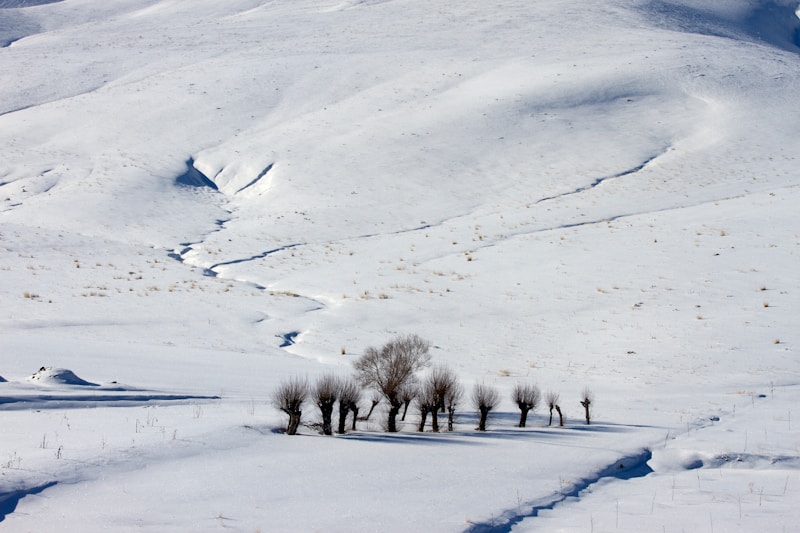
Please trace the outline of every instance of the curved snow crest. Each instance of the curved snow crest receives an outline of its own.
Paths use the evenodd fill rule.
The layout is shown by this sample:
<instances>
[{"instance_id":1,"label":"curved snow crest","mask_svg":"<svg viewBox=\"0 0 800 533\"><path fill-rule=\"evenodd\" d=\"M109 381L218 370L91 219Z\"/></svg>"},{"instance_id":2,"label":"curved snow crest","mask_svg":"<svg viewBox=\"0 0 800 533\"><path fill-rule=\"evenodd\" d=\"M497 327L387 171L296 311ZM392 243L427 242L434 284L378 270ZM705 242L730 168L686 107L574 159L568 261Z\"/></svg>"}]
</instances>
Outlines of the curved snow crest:
<instances>
[{"instance_id":1,"label":"curved snow crest","mask_svg":"<svg viewBox=\"0 0 800 533\"><path fill-rule=\"evenodd\" d=\"M93 383L85 380L77 376L73 371L62 368L42 367L28 379L29 381L46 385L65 385L82 386L99 387L99 384Z\"/></svg>"},{"instance_id":2,"label":"curved snow crest","mask_svg":"<svg viewBox=\"0 0 800 533\"><path fill-rule=\"evenodd\" d=\"M259 195L269 190L274 173L270 174L275 166L274 162L260 161L256 159L239 159L222 164L209 159L202 159L198 160L190 159L187 165L190 169L184 176L193 172L201 176L199 180L228 196L238 195L246 191L250 195Z\"/></svg>"}]
</instances>

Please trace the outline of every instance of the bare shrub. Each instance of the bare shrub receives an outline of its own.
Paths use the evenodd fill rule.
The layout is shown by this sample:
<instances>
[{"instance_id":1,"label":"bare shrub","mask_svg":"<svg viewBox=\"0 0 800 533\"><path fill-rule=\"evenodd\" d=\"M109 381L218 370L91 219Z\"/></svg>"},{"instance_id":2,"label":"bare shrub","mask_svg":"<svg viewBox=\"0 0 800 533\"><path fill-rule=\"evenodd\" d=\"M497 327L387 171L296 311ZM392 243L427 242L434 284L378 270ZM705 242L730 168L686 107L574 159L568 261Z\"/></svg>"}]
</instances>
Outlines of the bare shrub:
<instances>
[{"instance_id":1,"label":"bare shrub","mask_svg":"<svg viewBox=\"0 0 800 533\"><path fill-rule=\"evenodd\" d=\"M295 435L300 424L302 413L302 407L306 400L308 395L308 384L306 379L294 377L288 380L283 381L273 393L272 398L274 406L285 413L289 416L289 421L287 427L286 434L291 435Z\"/></svg>"},{"instance_id":2,"label":"bare shrub","mask_svg":"<svg viewBox=\"0 0 800 533\"><path fill-rule=\"evenodd\" d=\"M356 423L359 409L358 404L361 398L361 389L358 383L353 378L345 378L340 380L338 393L339 409L339 415L338 434L345 434L346 419L349 411L353 416L352 426L352 430L356 431Z\"/></svg>"},{"instance_id":3,"label":"bare shrub","mask_svg":"<svg viewBox=\"0 0 800 533\"><path fill-rule=\"evenodd\" d=\"M556 407L558 403L560 396L558 392L550 391L546 394L545 401L549 410L549 417L548 426L552 425L553 411Z\"/></svg>"},{"instance_id":4,"label":"bare shrub","mask_svg":"<svg viewBox=\"0 0 800 533\"><path fill-rule=\"evenodd\" d=\"M584 410L586 424L589 425L591 422L591 406L594 400L594 394L590 388L586 387L582 393L580 404L583 406Z\"/></svg>"},{"instance_id":5,"label":"bare shrub","mask_svg":"<svg viewBox=\"0 0 800 533\"><path fill-rule=\"evenodd\" d=\"M535 385L527 383L523 384L517 383L512 392L512 399L517 405L520 410L520 414L519 427L526 427L527 416L529 412L535 410L538 404L540 397L540 391Z\"/></svg>"},{"instance_id":6,"label":"bare shrub","mask_svg":"<svg viewBox=\"0 0 800 533\"><path fill-rule=\"evenodd\" d=\"M379 349L372 347L367 348L362 356L353 363L362 386L370 387L381 393L389 404L387 424L387 432L397 432L396 420L400 410L404 403L402 397L403 388L414 381L416 372L429 364L430 358L429 349L431 344L416 335L405 335L396 338L388 342Z\"/></svg>"},{"instance_id":7,"label":"bare shrub","mask_svg":"<svg viewBox=\"0 0 800 533\"><path fill-rule=\"evenodd\" d=\"M472 396L473 406L480 411L480 415L478 431L486 431L486 422L490 411L498 405L500 397L497 389L483 383L479 383L474 386Z\"/></svg>"}]
</instances>

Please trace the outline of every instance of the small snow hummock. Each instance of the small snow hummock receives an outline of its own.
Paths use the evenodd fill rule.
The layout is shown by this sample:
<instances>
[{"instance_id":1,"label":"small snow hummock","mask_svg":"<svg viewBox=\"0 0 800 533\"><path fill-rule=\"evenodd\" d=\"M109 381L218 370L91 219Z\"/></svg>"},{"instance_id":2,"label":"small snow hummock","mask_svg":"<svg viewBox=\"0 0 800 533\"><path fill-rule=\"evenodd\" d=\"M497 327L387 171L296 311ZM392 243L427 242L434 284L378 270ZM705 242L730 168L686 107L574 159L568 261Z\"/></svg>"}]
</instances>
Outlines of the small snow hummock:
<instances>
[{"instance_id":1,"label":"small snow hummock","mask_svg":"<svg viewBox=\"0 0 800 533\"><path fill-rule=\"evenodd\" d=\"M31 381L43 384L60 385L95 386L100 386L97 384L89 382L79 377L71 370L60 368L42 367L28 379Z\"/></svg>"}]
</instances>

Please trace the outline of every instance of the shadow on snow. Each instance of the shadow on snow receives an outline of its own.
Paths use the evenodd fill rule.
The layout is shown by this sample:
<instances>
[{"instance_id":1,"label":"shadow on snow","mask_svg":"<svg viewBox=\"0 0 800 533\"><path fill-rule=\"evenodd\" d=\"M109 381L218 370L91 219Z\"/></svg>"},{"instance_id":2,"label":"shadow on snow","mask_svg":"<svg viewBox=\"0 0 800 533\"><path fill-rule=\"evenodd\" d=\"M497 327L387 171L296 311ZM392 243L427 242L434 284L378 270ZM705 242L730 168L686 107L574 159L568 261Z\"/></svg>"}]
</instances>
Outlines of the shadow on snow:
<instances>
[{"instance_id":1,"label":"shadow on snow","mask_svg":"<svg viewBox=\"0 0 800 533\"><path fill-rule=\"evenodd\" d=\"M465 531L468 533L510 533L513 527L524 519L538 516L540 511L553 509L560 503L571 498L578 498L582 492L603 479L609 479L627 480L646 476L653 471L647 463L652 458L652 453L648 448L636 454L621 459L607 466L588 478L584 478L565 490L555 494L551 498L547 498L525 503L525 507L529 507L528 512L520 512L519 507L513 510L505 511L500 518L487 523L475 523Z\"/></svg>"}]
</instances>

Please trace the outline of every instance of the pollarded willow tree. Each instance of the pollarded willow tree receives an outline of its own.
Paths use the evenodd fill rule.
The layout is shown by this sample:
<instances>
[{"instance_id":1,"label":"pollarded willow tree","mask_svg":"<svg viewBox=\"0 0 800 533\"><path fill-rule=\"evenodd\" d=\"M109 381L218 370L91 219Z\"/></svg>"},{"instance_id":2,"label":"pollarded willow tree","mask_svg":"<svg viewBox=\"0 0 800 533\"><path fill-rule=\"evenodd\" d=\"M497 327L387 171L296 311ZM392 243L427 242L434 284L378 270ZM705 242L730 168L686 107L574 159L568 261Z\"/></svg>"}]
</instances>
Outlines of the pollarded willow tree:
<instances>
[{"instance_id":1,"label":"pollarded willow tree","mask_svg":"<svg viewBox=\"0 0 800 533\"><path fill-rule=\"evenodd\" d=\"M317 379L312 391L312 396L314 401L320 410L322 421L323 435L332 435L332 417L334 406L339 395L340 387L340 383L339 378L331 374L324 374Z\"/></svg>"},{"instance_id":2,"label":"pollarded willow tree","mask_svg":"<svg viewBox=\"0 0 800 533\"><path fill-rule=\"evenodd\" d=\"M387 432L397 432L397 417L403 405L403 389L416 380L416 373L430 363L430 343L416 335L411 334L397 337L383 345L380 349L372 347L367 348L362 356L353 363L359 380L363 386L372 388L379 392L387 401L389 405L387 424Z\"/></svg>"},{"instance_id":3,"label":"pollarded willow tree","mask_svg":"<svg viewBox=\"0 0 800 533\"><path fill-rule=\"evenodd\" d=\"M526 422L529 411L534 411L539 402L540 396L540 391L535 385L528 383L523 384L517 383L512 392L512 399L517 405L520 410L520 414L519 427L526 427Z\"/></svg>"},{"instance_id":4,"label":"pollarded willow tree","mask_svg":"<svg viewBox=\"0 0 800 533\"><path fill-rule=\"evenodd\" d=\"M557 407L560 396L558 392L550 391L546 394L545 403L547 404L549 411L549 417L548 426L552 425L553 415L553 410Z\"/></svg>"},{"instance_id":5,"label":"pollarded willow tree","mask_svg":"<svg viewBox=\"0 0 800 533\"><path fill-rule=\"evenodd\" d=\"M590 388L587 387L583 390L580 403L584 409L585 419L587 425L591 424L591 406L594 401L594 394Z\"/></svg>"},{"instance_id":6,"label":"pollarded willow tree","mask_svg":"<svg viewBox=\"0 0 800 533\"><path fill-rule=\"evenodd\" d=\"M352 430L355 431L359 408L358 404L361 398L361 389L358 383L352 378L348 377L340 380L338 393L339 407L339 413L338 434L345 434L346 419L349 411L352 413Z\"/></svg>"},{"instance_id":7,"label":"pollarded willow tree","mask_svg":"<svg viewBox=\"0 0 800 533\"><path fill-rule=\"evenodd\" d=\"M422 419L419 430L424 431L425 419L427 414L431 414L431 421L432 431L439 432L438 415L440 411L444 412L447 407L447 399L454 397L452 393L459 385L457 377L453 371L448 367L444 365L436 365L426 377L420 387L418 402ZM449 422L448 427L453 426Z\"/></svg>"},{"instance_id":8,"label":"pollarded willow tree","mask_svg":"<svg viewBox=\"0 0 800 533\"><path fill-rule=\"evenodd\" d=\"M307 398L309 390L308 384L305 379L295 377L281 383L275 391L273 391L272 399L274 406L285 413L289 416L289 421L287 427L286 434L291 435L296 434L300 424L302 413L302 408Z\"/></svg>"},{"instance_id":9,"label":"pollarded willow tree","mask_svg":"<svg viewBox=\"0 0 800 533\"><path fill-rule=\"evenodd\" d=\"M479 383L474 386L472 397L474 407L479 410L480 415L478 431L486 431L486 424L489 412L495 408L499 403L500 397L496 388L483 383Z\"/></svg>"},{"instance_id":10,"label":"pollarded willow tree","mask_svg":"<svg viewBox=\"0 0 800 533\"><path fill-rule=\"evenodd\" d=\"M463 399L464 389L460 383L456 382L452 388L447 391L444 399L448 417L447 419L448 431L453 431L454 421L456 409L460 406Z\"/></svg>"}]
</instances>

